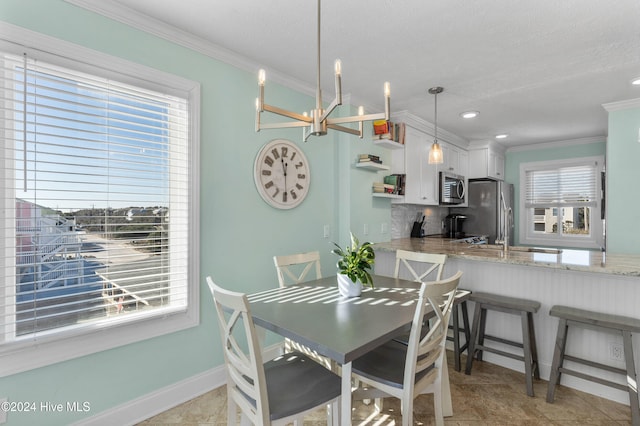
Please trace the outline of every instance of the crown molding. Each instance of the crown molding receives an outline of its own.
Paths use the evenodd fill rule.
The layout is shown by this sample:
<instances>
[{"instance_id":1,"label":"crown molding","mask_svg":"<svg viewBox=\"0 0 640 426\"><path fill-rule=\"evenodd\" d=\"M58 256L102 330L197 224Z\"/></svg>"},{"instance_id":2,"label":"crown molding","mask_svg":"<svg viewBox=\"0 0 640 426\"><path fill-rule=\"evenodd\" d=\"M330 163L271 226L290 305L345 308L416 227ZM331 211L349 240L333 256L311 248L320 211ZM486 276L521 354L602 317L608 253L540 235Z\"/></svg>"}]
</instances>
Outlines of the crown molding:
<instances>
[{"instance_id":1,"label":"crown molding","mask_svg":"<svg viewBox=\"0 0 640 426\"><path fill-rule=\"evenodd\" d=\"M435 136L435 125L414 115L406 110L405 110L392 113L392 120L403 122L407 125L424 132L431 136ZM439 141L451 144L463 149L468 149L469 142L465 139L458 136L439 127L438 128L438 137Z\"/></svg>"},{"instance_id":2,"label":"crown molding","mask_svg":"<svg viewBox=\"0 0 640 426\"><path fill-rule=\"evenodd\" d=\"M604 142L606 143L608 137L604 136L596 136L594 137L589 137L567 140L549 142L510 147L506 148L506 152L518 152L538 150L571 146L582 145Z\"/></svg>"},{"instance_id":3,"label":"crown molding","mask_svg":"<svg viewBox=\"0 0 640 426\"><path fill-rule=\"evenodd\" d=\"M218 60L250 73L255 73L257 79L257 71L262 67L257 62L228 49L158 20L109 0L64 0L65 2L103 16L131 27ZM315 96L315 88L304 82L278 70L268 68L269 80L310 96Z\"/></svg>"},{"instance_id":4,"label":"crown molding","mask_svg":"<svg viewBox=\"0 0 640 426\"><path fill-rule=\"evenodd\" d=\"M605 110L609 112L613 112L616 111L629 109L634 108L640 108L640 98L635 98L637 99L632 99L607 103L602 105Z\"/></svg>"}]
</instances>

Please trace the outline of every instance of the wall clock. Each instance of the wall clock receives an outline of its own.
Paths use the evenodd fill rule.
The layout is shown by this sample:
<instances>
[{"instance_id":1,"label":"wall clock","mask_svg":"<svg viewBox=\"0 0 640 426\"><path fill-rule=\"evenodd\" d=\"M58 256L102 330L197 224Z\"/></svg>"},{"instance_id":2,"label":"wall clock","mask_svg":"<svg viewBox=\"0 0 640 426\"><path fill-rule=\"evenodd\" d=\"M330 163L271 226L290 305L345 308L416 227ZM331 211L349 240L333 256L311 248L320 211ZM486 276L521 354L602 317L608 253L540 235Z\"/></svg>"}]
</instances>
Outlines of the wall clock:
<instances>
[{"instance_id":1,"label":"wall clock","mask_svg":"<svg viewBox=\"0 0 640 426\"><path fill-rule=\"evenodd\" d=\"M310 183L310 173L309 164L304 154L297 145L286 139L275 139L265 144L260 150L256 158L254 168L254 178L257 190L265 202L276 208L283 209L291 209L300 204L308 194Z\"/></svg>"}]
</instances>

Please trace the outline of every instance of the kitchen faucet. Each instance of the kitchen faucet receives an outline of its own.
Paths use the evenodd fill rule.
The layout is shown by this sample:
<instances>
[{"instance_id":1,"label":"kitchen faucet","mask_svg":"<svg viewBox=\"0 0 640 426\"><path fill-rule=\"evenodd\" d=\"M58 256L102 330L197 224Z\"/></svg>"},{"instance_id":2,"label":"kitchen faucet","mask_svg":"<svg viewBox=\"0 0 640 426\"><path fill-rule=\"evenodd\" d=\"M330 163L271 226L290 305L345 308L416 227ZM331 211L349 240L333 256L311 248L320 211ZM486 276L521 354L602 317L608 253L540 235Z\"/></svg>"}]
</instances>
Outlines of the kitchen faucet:
<instances>
[{"instance_id":1,"label":"kitchen faucet","mask_svg":"<svg viewBox=\"0 0 640 426\"><path fill-rule=\"evenodd\" d=\"M512 219L513 212L511 207L507 207L507 206L503 191L500 195L502 204L503 214L502 231L501 229L502 238L495 241L496 244L502 244L504 254L508 253L509 241L509 227L511 223Z\"/></svg>"}]
</instances>

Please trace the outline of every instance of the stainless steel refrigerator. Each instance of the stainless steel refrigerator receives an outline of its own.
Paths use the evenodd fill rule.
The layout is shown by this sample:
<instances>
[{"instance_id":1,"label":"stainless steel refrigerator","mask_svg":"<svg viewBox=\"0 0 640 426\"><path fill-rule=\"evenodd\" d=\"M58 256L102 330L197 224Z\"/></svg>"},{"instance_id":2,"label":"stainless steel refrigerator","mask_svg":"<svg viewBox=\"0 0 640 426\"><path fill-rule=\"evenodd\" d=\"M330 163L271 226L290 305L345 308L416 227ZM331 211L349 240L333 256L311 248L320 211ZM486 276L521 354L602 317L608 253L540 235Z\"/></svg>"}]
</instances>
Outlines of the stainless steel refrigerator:
<instances>
[{"instance_id":1,"label":"stainless steel refrigerator","mask_svg":"<svg viewBox=\"0 0 640 426\"><path fill-rule=\"evenodd\" d=\"M464 231L467 236L487 236L489 244L494 244L496 239L501 239L505 220L508 221L509 244L513 246L514 236L513 204L514 196L513 184L487 179L473 179L468 181L467 195L468 199L468 208L451 208L449 212L465 214L467 218L464 223ZM512 213L505 216L505 206ZM501 197L504 196L504 205Z\"/></svg>"}]
</instances>

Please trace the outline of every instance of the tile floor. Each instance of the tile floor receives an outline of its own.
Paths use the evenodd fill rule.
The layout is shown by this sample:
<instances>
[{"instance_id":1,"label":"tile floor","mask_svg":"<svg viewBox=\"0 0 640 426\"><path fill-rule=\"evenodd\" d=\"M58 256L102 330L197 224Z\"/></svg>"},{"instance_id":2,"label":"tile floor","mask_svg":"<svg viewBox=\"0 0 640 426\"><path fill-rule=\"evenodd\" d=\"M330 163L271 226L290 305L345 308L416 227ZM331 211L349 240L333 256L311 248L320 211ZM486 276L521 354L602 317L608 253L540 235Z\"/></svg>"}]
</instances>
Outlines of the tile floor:
<instances>
[{"instance_id":1,"label":"tile floor","mask_svg":"<svg viewBox=\"0 0 640 426\"><path fill-rule=\"evenodd\" d=\"M523 374L485 362L474 362L472 374L468 376L453 370L453 360L448 350L454 416L445 418L445 423L449 425L587 425L631 425L630 407L562 386L557 387L555 401L552 405L546 402L547 381L539 380L534 385L535 397L527 397L525 389ZM226 425L226 388L223 386L138 424L144 426L177 425ZM355 401L352 418L354 425L401 425L399 400L387 397L384 401L384 411L376 416L372 407ZM414 411L414 422L418 425L434 425L432 395L422 395L416 399ZM326 425L326 418L321 410L305 419L304 426Z\"/></svg>"}]
</instances>

